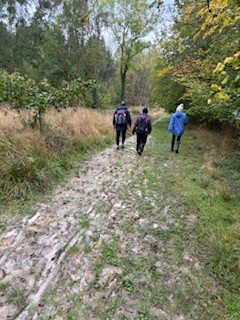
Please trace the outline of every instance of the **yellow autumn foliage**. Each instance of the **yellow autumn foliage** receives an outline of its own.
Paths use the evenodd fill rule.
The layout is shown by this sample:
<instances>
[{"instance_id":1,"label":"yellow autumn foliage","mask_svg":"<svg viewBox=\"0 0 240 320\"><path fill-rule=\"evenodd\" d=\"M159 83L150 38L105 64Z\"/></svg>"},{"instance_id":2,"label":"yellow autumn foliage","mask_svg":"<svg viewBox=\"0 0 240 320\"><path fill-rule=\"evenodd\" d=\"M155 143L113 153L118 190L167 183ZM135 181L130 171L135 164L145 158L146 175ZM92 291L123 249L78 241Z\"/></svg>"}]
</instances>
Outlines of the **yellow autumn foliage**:
<instances>
[{"instance_id":1,"label":"yellow autumn foliage","mask_svg":"<svg viewBox=\"0 0 240 320\"><path fill-rule=\"evenodd\" d=\"M234 54L234 58L235 57L239 58L240 56L240 51L238 51L238 52Z\"/></svg>"},{"instance_id":2,"label":"yellow autumn foliage","mask_svg":"<svg viewBox=\"0 0 240 320\"><path fill-rule=\"evenodd\" d=\"M233 61L233 57L228 57L224 60L224 64L229 64Z\"/></svg>"},{"instance_id":3,"label":"yellow autumn foliage","mask_svg":"<svg viewBox=\"0 0 240 320\"><path fill-rule=\"evenodd\" d=\"M216 92L221 90L222 88L216 84L212 84L211 86L211 90L216 91Z\"/></svg>"},{"instance_id":4,"label":"yellow autumn foliage","mask_svg":"<svg viewBox=\"0 0 240 320\"><path fill-rule=\"evenodd\" d=\"M224 85L228 82L229 78L229 76L226 76L221 82L222 85Z\"/></svg>"},{"instance_id":5,"label":"yellow autumn foliage","mask_svg":"<svg viewBox=\"0 0 240 320\"><path fill-rule=\"evenodd\" d=\"M202 36L202 32L204 32L203 38L210 36L218 31L220 33L226 28L237 24L240 20L240 7L234 8L234 15L233 12L232 3L228 0L216 0L210 2L210 7L204 6L198 11L198 17L201 17L203 20L200 30L194 37L194 41L196 41Z\"/></svg>"},{"instance_id":6,"label":"yellow autumn foliage","mask_svg":"<svg viewBox=\"0 0 240 320\"><path fill-rule=\"evenodd\" d=\"M228 100L230 98L228 94L227 93L223 91L220 91L215 94L215 98L221 100Z\"/></svg>"},{"instance_id":7,"label":"yellow autumn foliage","mask_svg":"<svg viewBox=\"0 0 240 320\"><path fill-rule=\"evenodd\" d=\"M160 77L161 77L168 73L172 70L172 66L168 66L164 68L157 71L157 76Z\"/></svg>"},{"instance_id":8,"label":"yellow autumn foliage","mask_svg":"<svg viewBox=\"0 0 240 320\"><path fill-rule=\"evenodd\" d=\"M212 72L215 73L219 73L223 71L225 67L225 64L224 64L220 62L219 61L214 71Z\"/></svg>"}]
</instances>

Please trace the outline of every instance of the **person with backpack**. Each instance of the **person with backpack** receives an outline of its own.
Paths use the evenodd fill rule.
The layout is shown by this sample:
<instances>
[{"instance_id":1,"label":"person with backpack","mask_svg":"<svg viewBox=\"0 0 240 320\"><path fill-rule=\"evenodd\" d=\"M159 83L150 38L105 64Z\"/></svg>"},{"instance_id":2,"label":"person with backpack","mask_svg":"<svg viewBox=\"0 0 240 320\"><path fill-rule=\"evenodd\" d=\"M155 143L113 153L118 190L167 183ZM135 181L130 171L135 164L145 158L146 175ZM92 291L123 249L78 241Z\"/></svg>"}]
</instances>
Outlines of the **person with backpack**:
<instances>
[{"instance_id":1,"label":"person with backpack","mask_svg":"<svg viewBox=\"0 0 240 320\"><path fill-rule=\"evenodd\" d=\"M144 149L145 145L147 141L148 135L151 133L152 129L151 119L149 115L148 114L148 108L144 108L142 111L142 114L138 116L135 122L134 127L132 133L134 134L136 131L137 141L136 146L136 150L139 155L141 155Z\"/></svg>"},{"instance_id":2,"label":"person with backpack","mask_svg":"<svg viewBox=\"0 0 240 320\"><path fill-rule=\"evenodd\" d=\"M175 142L176 140L176 147L175 152L178 153L179 153L179 149L181 137L184 132L185 126L186 126L188 122L188 118L186 114L183 111L184 105L182 102L176 109L175 113L172 114L168 127L168 131L173 134L172 135L171 148L172 153L174 150Z\"/></svg>"},{"instance_id":3,"label":"person with backpack","mask_svg":"<svg viewBox=\"0 0 240 320\"><path fill-rule=\"evenodd\" d=\"M120 146L119 147L120 141L120 136L122 141L121 148L124 149L124 144L126 137L127 126L131 127L131 116L127 106L126 105L124 101L122 101L122 102L117 108L114 113L113 118L113 126L115 127L116 131L116 138L117 150L119 150Z\"/></svg>"}]
</instances>

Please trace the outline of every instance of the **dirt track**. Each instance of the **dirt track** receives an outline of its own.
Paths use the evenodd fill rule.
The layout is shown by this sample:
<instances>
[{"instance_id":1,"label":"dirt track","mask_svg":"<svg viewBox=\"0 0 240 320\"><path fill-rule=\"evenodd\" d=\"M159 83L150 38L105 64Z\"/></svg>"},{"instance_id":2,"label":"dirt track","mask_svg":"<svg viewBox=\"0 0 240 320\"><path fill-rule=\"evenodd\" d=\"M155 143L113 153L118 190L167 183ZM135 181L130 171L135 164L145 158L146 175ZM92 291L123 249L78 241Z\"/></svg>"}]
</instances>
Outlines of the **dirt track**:
<instances>
[{"instance_id":1,"label":"dirt track","mask_svg":"<svg viewBox=\"0 0 240 320\"><path fill-rule=\"evenodd\" d=\"M84 291L93 276L88 265L92 262L82 252L85 245L91 246L97 251L99 241L106 240L114 234L121 234L121 230L117 228L118 211L124 209L124 203L118 197L118 188L127 188L131 177L131 172L135 155L133 138L129 138L127 148L118 152L112 147L93 157L79 174L79 178L73 178L64 185L60 187L43 203L37 204L36 208L37 212L31 217L26 218L15 226L11 226L0 238L0 275L1 283L7 283L9 295L13 298L9 299L5 296L0 296L0 319L31 319L32 304L38 305L46 291L51 289L57 282L63 267L66 268L65 261L69 260L68 272L73 281L79 281L79 291ZM67 257L70 248L75 245L79 246L79 256L75 259ZM121 171L117 170L123 165L126 175L122 176ZM21 300L21 295L27 298L27 303ZM88 228L84 227L84 220L89 223ZM99 235L98 241L94 240L95 234ZM115 269L109 272L121 272ZM39 314L36 309L35 317ZM18 293L13 293L18 289ZM120 156L124 154L124 158Z\"/></svg>"},{"instance_id":2,"label":"dirt track","mask_svg":"<svg viewBox=\"0 0 240 320\"><path fill-rule=\"evenodd\" d=\"M144 174L154 160L146 156L146 150L141 157L135 153L135 136L127 138L125 150L115 151L115 145L96 155L80 170L79 175L56 189L52 195L47 196L44 202L36 205L36 213L9 227L0 237L0 320L14 319L23 320L37 319L41 320L50 319L60 320L67 319L117 319L168 319L174 320L187 319L182 315L166 309L155 301L146 313L138 300L142 298L138 294L154 297L159 296L160 284L169 289L165 293L164 299L171 305L175 304L173 297L174 287L179 281L179 274L190 275L189 263L198 271L201 267L189 257L187 251L183 253L183 262L175 261L169 266L167 259L172 255L167 252L168 248L158 236L159 232L165 232L179 225L172 214L167 195L161 195L159 187L154 191L138 185L140 178L147 184ZM161 282L154 281L155 274L161 275ZM150 136L146 149L150 148L153 143ZM171 239L168 245L170 250L175 247ZM155 204L160 198L162 206Z\"/></svg>"}]
</instances>

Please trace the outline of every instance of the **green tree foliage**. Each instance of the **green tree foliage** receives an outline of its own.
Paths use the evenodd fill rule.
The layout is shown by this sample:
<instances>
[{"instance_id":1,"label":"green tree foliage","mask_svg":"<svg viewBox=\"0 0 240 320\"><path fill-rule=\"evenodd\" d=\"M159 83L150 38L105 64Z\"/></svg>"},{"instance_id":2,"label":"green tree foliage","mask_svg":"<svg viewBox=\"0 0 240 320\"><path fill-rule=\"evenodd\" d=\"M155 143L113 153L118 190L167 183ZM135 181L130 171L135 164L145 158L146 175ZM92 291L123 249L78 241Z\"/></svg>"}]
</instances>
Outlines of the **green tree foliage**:
<instances>
[{"instance_id":1,"label":"green tree foliage","mask_svg":"<svg viewBox=\"0 0 240 320\"><path fill-rule=\"evenodd\" d=\"M79 78L69 82L64 82L57 88L54 87L45 79L37 84L33 79L22 76L16 73L8 74L5 72L0 72L0 102L4 102L10 104L11 107L15 109L23 109L25 108L34 110L33 117L33 126L39 125L42 129L42 115L46 110L48 108L54 107L58 109L69 106L74 107L83 105L84 106L91 106L93 103L91 91L97 88L96 83L90 80L88 81L84 81Z\"/></svg>"},{"instance_id":2,"label":"green tree foliage","mask_svg":"<svg viewBox=\"0 0 240 320\"><path fill-rule=\"evenodd\" d=\"M148 1L140 0L131 0L133 1L125 0L117 1L111 0L102 1L103 6L106 13L108 26L112 32L118 47L120 71L121 87L120 99L123 100L125 97L127 74L136 56L151 45L149 41L146 40L146 38L154 28L159 21L159 15L156 15L156 11L150 10Z\"/></svg>"},{"instance_id":3,"label":"green tree foliage","mask_svg":"<svg viewBox=\"0 0 240 320\"><path fill-rule=\"evenodd\" d=\"M110 52L107 48L103 39L102 32L103 18L96 1L77 0L65 1L61 0L49 1L38 1L34 0L22 1L15 1L5 1L0 8L0 21L1 49L0 68L11 73L17 72L22 75L32 78L39 83L46 79L55 87L61 86L62 81L69 82L79 78L85 81L91 80L99 82L99 89L95 88L92 93L92 98L87 100L92 100L94 106L99 106L103 103L101 101L100 86L107 89L107 84L115 75L115 69L113 59ZM82 18L87 13L89 17L87 23L83 23Z\"/></svg>"},{"instance_id":4,"label":"green tree foliage","mask_svg":"<svg viewBox=\"0 0 240 320\"><path fill-rule=\"evenodd\" d=\"M152 64L150 63L151 59L151 52L143 52L136 56L133 61L131 70L129 70L128 79L126 89L126 95L131 104L137 106L141 106L145 105L149 103L149 96L151 88L151 81L150 77L152 70Z\"/></svg>"},{"instance_id":5,"label":"green tree foliage","mask_svg":"<svg viewBox=\"0 0 240 320\"><path fill-rule=\"evenodd\" d=\"M211 107L216 109L216 117L222 122L230 120L235 120L236 124L240 125L240 108L239 104L240 94L240 76L239 72L240 68L240 50L232 56L226 58L223 63L219 62L213 72L214 74L213 81L216 81L211 86L212 93L210 98L209 98L208 102Z\"/></svg>"},{"instance_id":6,"label":"green tree foliage","mask_svg":"<svg viewBox=\"0 0 240 320\"><path fill-rule=\"evenodd\" d=\"M185 91L185 86L177 81L176 82L176 78L173 73L173 68L170 64L169 66L166 59L159 51L153 52L154 58L152 62L155 66L155 69L152 75L152 82L151 99L150 101L152 105L156 104L166 109L168 111L173 113L176 108L177 104L181 99Z\"/></svg>"},{"instance_id":7,"label":"green tree foliage","mask_svg":"<svg viewBox=\"0 0 240 320\"><path fill-rule=\"evenodd\" d=\"M156 99L160 99L168 94L169 96L173 94L173 88L171 84L176 83L175 92L182 93L175 96L177 101L171 101L171 103L176 105L180 100L186 101L188 108L188 112L192 117L207 123L222 123L231 121L236 124L239 111L238 100L239 102L239 60L238 53L239 49L240 23L240 9L238 1L220 0L210 1L208 6L206 1L183 0L183 1L176 2L178 13L172 29L171 36L161 43L162 50L155 66L155 82L158 87L158 95ZM163 101L169 111L171 108L169 101ZM166 86L159 86L164 83L168 83L169 91ZM162 70L168 70L168 72L162 72ZM155 96L157 89L155 86Z\"/></svg>"},{"instance_id":8,"label":"green tree foliage","mask_svg":"<svg viewBox=\"0 0 240 320\"><path fill-rule=\"evenodd\" d=\"M12 52L11 48L12 44L12 39L11 35L8 31L4 23L0 22L0 40L1 38L0 45L0 53L1 51L0 58L0 68L10 71L11 68L12 70L12 59L11 61L12 56Z\"/></svg>"}]
</instances>

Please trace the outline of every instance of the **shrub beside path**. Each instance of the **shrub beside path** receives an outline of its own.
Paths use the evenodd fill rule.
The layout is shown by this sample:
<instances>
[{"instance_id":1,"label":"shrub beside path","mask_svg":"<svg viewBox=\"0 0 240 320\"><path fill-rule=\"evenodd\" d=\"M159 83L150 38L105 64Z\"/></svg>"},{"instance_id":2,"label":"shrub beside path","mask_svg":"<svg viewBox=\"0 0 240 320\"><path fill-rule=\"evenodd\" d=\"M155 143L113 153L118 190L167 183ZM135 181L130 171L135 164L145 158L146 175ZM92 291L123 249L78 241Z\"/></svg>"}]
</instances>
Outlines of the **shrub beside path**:
<instances>
[{"instance_id":1,"label":"shrub beside path","mask_svg":"<svg viewBox=\"0 0 240 320\"><path fill-rule=\"evenodd\" d=\"M41 203L35 205L35 214L9 226L0 236L0 320L10 319L25 320L35 319L42 320L52 319L56 320L75 319L87 320L100 319L167 319L172 320L195 319L211 319L206 317L209 297L214 295L216 288L212 280L202 281L205 277L201 264L191 251L191 227L196 218L194 214L185 218L181 206L171 194L165 191L171 186L171 176L168 180L168 186L163 186L171 166L169 155L165 156L165 162L157 163L153 152L158 152L159 144L150 137L143 155L139 157L135 152L135 136L127 138L125 150L115 151L115 145L93 156L79 171L79 177L75 177L60 186ZM218 308L219 315L223 312Z\"/></svg>"}]
</instances>

